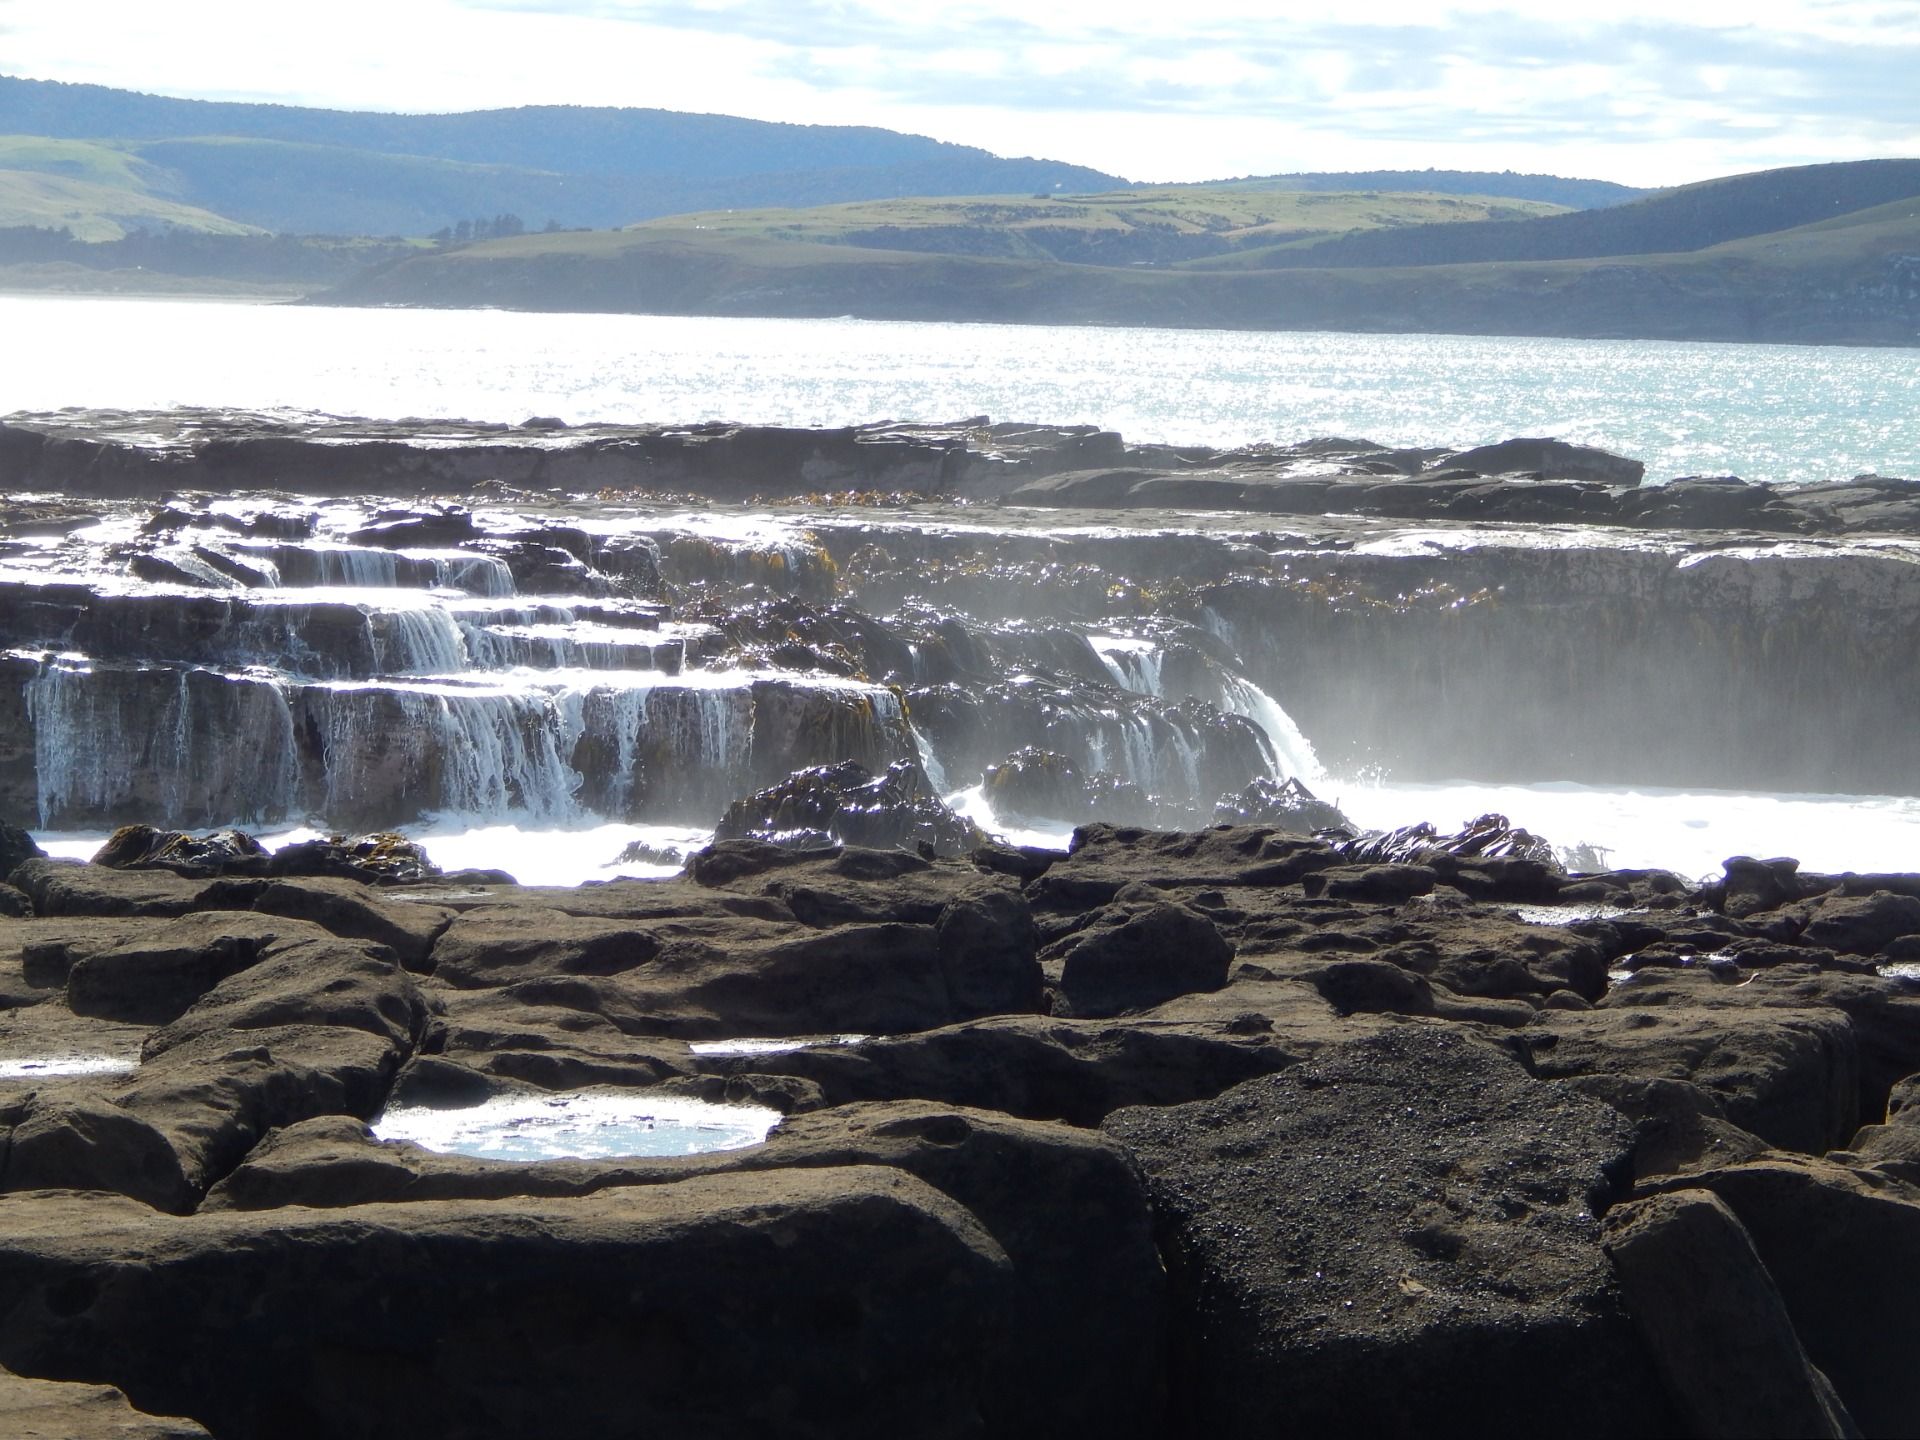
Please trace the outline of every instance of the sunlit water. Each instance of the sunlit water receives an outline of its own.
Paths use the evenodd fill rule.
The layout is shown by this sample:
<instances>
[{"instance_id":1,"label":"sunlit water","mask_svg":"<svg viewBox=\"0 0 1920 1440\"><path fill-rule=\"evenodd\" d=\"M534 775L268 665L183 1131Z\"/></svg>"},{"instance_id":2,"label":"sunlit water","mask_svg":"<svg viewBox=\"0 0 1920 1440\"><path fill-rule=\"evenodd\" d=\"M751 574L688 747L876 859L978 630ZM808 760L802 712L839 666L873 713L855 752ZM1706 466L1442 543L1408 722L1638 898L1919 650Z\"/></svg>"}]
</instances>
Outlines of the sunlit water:
<instances>
[{"instance_id":1,"label":"sunlit water","mask_svg":"<svg viewBox=\"0 0 1920 1440\"><path fill-rule=\"evenodd\" d=\"M1594 444L1644 460L1653 479L1700 473L1784 482L1920 472L1920 368L1913 350L1413 335L1200 331L835 320L776 320L415 310L344 310L156 299L0 295L0 405L10 408L208 406L507 421L548 414L570 421L726 421L833 426L885 419L941 421L982 414L1000 420L1100 424L1136 440L1229 445L1347 434L1395 445L1464 445L1535 434Z\"/></svg>"},{"instance_id":2,"label":"sunlit water","mask_svg":"<svg viewBox=\"0 0 1920 1440\"><path fill-rule=\"evenodd\" d=\"M0 1082L120 1074L130 1072L137 1067L137 1059L130 1057L71 1051L0 1059Z\"/></svg>"},{"instance_id":3,"label":"sunlit water","mask_svg":"<svg viewBox=\"0 0 1920 1440\"><path fill-rule=\"evenodd\" d=\"M643 1156L670 1156L736 1149L762 1142L779 1120L779 1113L764 1107L716 1104L674 1097L604 1093L497 1097L478 1106L455 1109L405 1107L388 1110L372 1127L378 1139L410 1141L430 1150L474 1157L526 1162L567 1158L601 1159Z\"/></svg>"},{"instance_id":4,"label":"sunlit water","mask_svg":"<svg viewBox=\"0 0 1920 1440\"><path fill-rule=\"evenodd\" d=\"M1425 784L1343 781L1334 776L1318 788L1363 828L1392 829L1426 820L1448 831L1492 810L1559 847L1596 846L1602 864L1615 868L1666 868L1691 879L1718 874L1724 860L1734 855L1797 857L1808 871L1920 871L1920 797L1809 795L1590 786L1565 783L1495 785L1476 782ZM688 854L711 840L711 832L679 827L612 824L562 830L444 821L400 828L424 843L431 858L444 869L499 869L528 885L571 885L619 877L666 878L682 868L674 863L616 862L615 857L633 839ZM999 820L976 785L947 799L1004 843L1065 849L1071 839L1072 825ZM104 843L104 834L42 834L36 838L50 855L85 860ZM310 829L263 835L269 847L315 837Z\"/></svg>"}]
</instances>

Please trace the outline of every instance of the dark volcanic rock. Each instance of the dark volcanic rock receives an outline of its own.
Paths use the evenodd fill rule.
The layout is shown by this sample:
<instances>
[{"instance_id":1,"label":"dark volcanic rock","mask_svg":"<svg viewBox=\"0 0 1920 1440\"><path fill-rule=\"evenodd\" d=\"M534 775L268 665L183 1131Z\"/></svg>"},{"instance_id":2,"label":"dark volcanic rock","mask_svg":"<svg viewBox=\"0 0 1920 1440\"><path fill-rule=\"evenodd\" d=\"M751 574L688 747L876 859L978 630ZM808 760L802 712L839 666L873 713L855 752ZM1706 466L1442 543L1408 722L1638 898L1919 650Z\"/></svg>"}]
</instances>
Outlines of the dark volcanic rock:
<instances>
[{"instance_id":1,"label":"dark volcanic rock","mask_svg":"<svg viewBox=\"0 0 1920 1440\"><path fill-rule=\"evenodd\" d=\"M908 1172L963 1205L1003 1248L1013 1267L1013 1298L998 1346L1012 1385L995 1403L993 1434L1037 1435L1090 1426L1115 1436L1157 1435L1165 1399L1159 1358L1165 1343L1164 1279L1143 1187L1124 1151L1095 1132L941 1105L907 1102L851 1106L790 1118L761 1146L704 1156L598 1162L561 1160L515 1165L436 1154L411 1145L373 1142L362 1125L342 1119L315 1120L274 1134L209 1197L208 1208L346 1207L380 1202L577 1196L633 1185L665 1185L697 1175L850 1166L889 1166Z\"/></svg>"},{"instance_id":2,"label":"dark volcanic rock","mask_svg":"<svg viewBox=\"0 0 1920 1440\"><path fill-rule=\"evenodd\" d=\"M1712 1192L1738 1217L1779 1291L1810 1359L1831 1381L1846 1409L1868 1436L1908 1435L1920 1430L1920 1375L1904 1360L1912 1277L1920 1268L1920 1192L1875 1174L1810 1160L1770 1157L1691 1176L1675 1185Z\"/></svg>"},{"instance_id":3,"label":"dark volcanic rock","mask_svg":"<svg viewBox=\"0 0 1920 1440\"><path fill-rule=\"evenodd\" d=\"M1069 756L1027 746L1007 756L1001 763L988 767L982 780L985 795L997 815L1013 819L1083 822L1097 816L1115 824L1144 824L1152 822L1157 808L1155 800L1136 784L1106 773L1085 774Z\"/></svg>"},{"instance_id":4,"label":"dark volcanic rock","mask_svg":"<svg viewBox=\"0 0 1920 1440\"><path fill-rule=\"evenodd\" d=\"M1806 943L1815 947L1862 955L1875 955L1896 939L1920 933L1920 897L1881 890L1862 896L1832 896L1818 903L1802 935Z\"/></svg>"},{"instance_id":5,"label":"dark volcanic rock","mask_svg":"<svg viewBox=\"0 0 1920 1440\"><path fill-rule=\"evenodd\" d=\"M1518 438L1449 455L1441 463L1446 466L1491 474L1526 472L1547 480L1592 481L1615 486L1639 486L1645 474L1644 464L1597 448L1542 438Z\"/></svg>"},{"instance_id":6,"label":"dark volcanic rock","mask_svg":"<svg viewBox=\"0 0 1920 1440\"><path fill-rule=\"evenodd\" d=\"M1306 835L1346 827L1350 823L1337 806L1320 800L1297 778L1279 781L1259 776L1239 793L1221 796L1214 809L1214 823L1232 825L1269 825L1295 834Z\"/></svg>"},{"instance_id":7,"label":"dark volcanic rock","mask_svg":"<svg viewBox=\"0 0 1920 1440\"><path fill-rule=\"evenodd\" d=\"M0 1432L19 1440L208 1440L205 1428L190 1420L144 1414L135 1410L116 1387L25 1378L0 1370Z\"/></svg>"},{"instance_id":8,"label":"dark volcanic rock","mask_svg":"<svg viewBox=\"0 0 1920 1440\"><path fill-rule=\"evenodd\" d=\"M300 940L325 939L327 933L300 920L270 920L239 912L213 911L181 917L153 928L138 938L81 959L69 971L66 988L67 1005L75 1014L159 1026L175 1019L218 983Z\"/></svg>"},{"instance_id":9,"label":"dark volcanic rock","mask_svg":"<svg viewBox=\"0 0 1920 1440\"><path fill-rule=\"evenodd\" d=\"M13 871L10 882L29 895L39 916L124 916L169 917L186 914L195 907L207 884L162 871L131 872L55 859L28 859Z\"/></svg>"},{"instance_id":10,"label":"dark volcanic rock","mask_svg":"<svg viewBox=\"0 0 1920 1440\"><path fill-rule=\"evenodd\" d=\"M1710 1192L1680 1190L1617 1208L1606 1217L1606 1247L1659 1368L1695 1434L1705 1436L1789 1435L1838 1439L1859 1434L1825 1376L1809 1361L1780 1296L1738 1218Z\"/></svg>"},{"instance_id":11,"label":"dark volcanic rock","mask_svg":"<svg viewBox=\"0 0 1920 1440\"><path fill-rule=\"evenodd\" d=\"M420 843L390 831L356 836L332 835L325 838L289 844L274 852L266 873L277 876L332 876L369 882L404 883L434 878L441 873Z\"/></svg>"},{"instance_id":12,"label":"dark volcanic rock","mask_svg":"<svg viewBox=\"0 0 1920 1440\"><path fill-rule=\"evenodd\" d=\"M1610 1108L1529 1076L1511 1057L1468 1036L1415 1023L1326 1052L1296 1068L1186 1107L1118 1112L1103 1127L1134 1153L1147 1174L1175 1298L1173 1408L1181 1435L1454 1433L1612 1436L1673 1433L1675 1418L1601 1251L1597 1211L1614 1198L1633 1141L1630 1126Z\"/></svg>"},{"instance_id":13,"label":"dark volcanic rock","mask_svg":"<svg viewBox=\"0 0 1920 1440\"><path fill-rule=\"evenodd\" d=\"M1004 1250L947 1196L897 1170L871 1166L709 1177L563 1200L480 1201L169 1217L116 1198L15 1196L0 1201L1 1359L14 1368L118 1384L140 1405L190 1414L231 1440L351 1433L372 1439L421 1435L721 1436L751 1431L797 1435L981 1435L1008 1398L995 1335L1008 1314L1011 1274Z\"/></svg>"},{"instance_id":14,"label":"dark volcanic rock","mask_svg":"<svg viewBox=\"0 0 1920 1440\"><path fill-rule=\"evenodd\" d=\"M92 857L90 863L116 869L163 869L194 878L233 873L264 874L269 861L269 851L250 835L230 828L199 837L178 831L164 831L148 825L129 825L118 828Z\"/></svg>"},{"instance_id":15,"label":"dark volcanic rock","mask_svg":"<svg viewBox=\"0 0 1920 1440\"><path fill-rule=\"evenodd\" d=\"M798 771L779 784L731 805L715 830L716 840L757 839L817 849L822 839L869 848L896 848L954 857L984 844L986 837L973 822L953 812L929 787L916 762L899 760L877 776L857 761L850 761Z\"/></svg>"},{"instance_id":16,"label":"dark volcanic rock","mask_svg":"<svg viewBox=\"0 0 1920 1440\"><path fill-rule=\"evenodd\" d=\"M1225 984L1234 949L1209 918L1190 907L1169 901L1143 886L1138 892L1123 891L1085 927L1050 949L1043 958L1060 963L1060 989L1074 1017L1099 1018L1150 1007L1194 991L1218 990Z\"/></svg>"},{"instance_id":17,"label":"dark volcanic rock","mask_svg":"<svg viewBox=\"0 0 1920 1440\"><path fill-rule=\"evenodd\" d=\"M45 853L24 829L0 822L0 880L4 880L24 861L34 858L44 858Z\"/></svg>"}]
</instances>

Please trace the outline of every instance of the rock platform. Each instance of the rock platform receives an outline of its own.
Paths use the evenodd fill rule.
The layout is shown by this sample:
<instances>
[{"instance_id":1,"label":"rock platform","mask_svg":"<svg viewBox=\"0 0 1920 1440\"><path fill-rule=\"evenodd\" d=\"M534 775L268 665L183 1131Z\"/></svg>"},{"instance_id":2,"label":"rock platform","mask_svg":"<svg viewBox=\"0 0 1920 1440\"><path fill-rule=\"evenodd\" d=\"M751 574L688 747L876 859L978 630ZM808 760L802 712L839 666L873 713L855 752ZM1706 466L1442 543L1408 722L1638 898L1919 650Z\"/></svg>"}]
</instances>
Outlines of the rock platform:
<instances>
[{"instance_id":1,"label":"rock platform","mask_svg":"<svg viewBox=\"0 0 1920 1440\"><path fill-rule=\"evenodd\" d=\"M72 1405L74 1434L352 1435L1239 1436L1279 1430L1621 1436L1748 1433L1771 1416L1799 1433L1901 1435L1920 1423L1905 1315L1920 1256L1920 993L1920 875L1806 875L1790 862L1739 860L1703 888L1657 871L1569 876L1528 858L1418 851L1375 865L1269 825L1163 832L1090 824L1066 853L981 848L964 857L717 841L675 878L543 890L465 878L408 882L111 868L16 854L0 928L0 1295L0 1415ZM619 1094L769 1105L784 1117L763 1145L670 1158L487 1160L376 1139L368 1126L391 1104L456 1108L522 1095ZM119 1071L37 1077L21 1063L60 1055L121 1061Z\"/></svg>"}]
</instances>

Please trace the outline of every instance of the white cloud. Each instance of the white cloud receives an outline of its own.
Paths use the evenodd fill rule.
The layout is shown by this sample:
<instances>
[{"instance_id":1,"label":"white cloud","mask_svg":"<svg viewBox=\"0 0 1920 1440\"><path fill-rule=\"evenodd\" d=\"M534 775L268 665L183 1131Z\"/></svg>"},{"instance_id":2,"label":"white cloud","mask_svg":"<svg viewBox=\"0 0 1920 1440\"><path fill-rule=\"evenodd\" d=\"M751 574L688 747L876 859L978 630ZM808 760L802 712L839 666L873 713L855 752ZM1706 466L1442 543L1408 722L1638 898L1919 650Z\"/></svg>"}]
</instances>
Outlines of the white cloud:
<instances>
[{"instance_id":1,"label":"white cloud","mask_svg":"<svg viewBox=\"0 0 1920 1440\"><path fill-rule=\"evenodd\" d=\"M1269 0L1059 0L1045 7L991 0L913 10L861 0L337 0L324 11L239 0L186 0L164 7L113 0L0 0L0 70L182 95L377 109L446 110L529 103L640 105L797 121L885 125L1016 154L1044 154L1147 180L1308 168L1536 168L1654 184L1799 161L1920 152L1911 76L1920 73L1920 4L1875 0L1693 0L1562 0L1550 6L1498 0L1316 0L1278 12Z\"/></svg>"}]
</instances>

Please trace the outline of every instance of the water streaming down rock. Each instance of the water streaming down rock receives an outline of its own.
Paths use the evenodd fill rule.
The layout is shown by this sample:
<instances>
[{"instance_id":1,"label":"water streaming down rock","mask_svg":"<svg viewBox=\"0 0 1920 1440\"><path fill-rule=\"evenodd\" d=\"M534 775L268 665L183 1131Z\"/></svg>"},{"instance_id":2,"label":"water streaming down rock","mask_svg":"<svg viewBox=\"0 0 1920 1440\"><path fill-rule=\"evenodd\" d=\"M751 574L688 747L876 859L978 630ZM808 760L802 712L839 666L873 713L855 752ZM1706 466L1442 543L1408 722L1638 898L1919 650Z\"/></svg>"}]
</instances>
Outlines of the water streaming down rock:
<instances>
[{"instance_id":1,"label":"water streaming down rock","mask_svg":"<svg viewBox=\"0 0 1920 1440\"><path fill-rule=\"evenodd\" d=\"M880 617L839 599L835 540L756 515L748 539L662 532L598 538L538 516L505 517L496 536L467 514L361 525L365 514L345 505L320 512L311 538L211 536L193 550L229 555L253 585L212 592L177 579L103 585L94 578L121 561L105 540L0 576L0 642L12 647L25 749L0 748L0 807L42 826L86 827L141 820L178 827L307 821L347 829L386 827L431 817L550 826L645 820L709 826L729 804L806 768L852 761L878 775L905 763L930 791L969 784L1012 751L1038 744L1066 753L1114 795L1153 796L1168 816L1207 813L1219 794L1274 772L1277 747L1259 734L1280 712L1222 658L1152 622L1119 630L1083 619L982 621L929 608ZM582 556L619 562L579 592L541 600L513 593L515 566L553 578L586 567ZM501 555L343 542L339 533L395 539L457 523Z\"/></svg>"},{"instance_id":2,"label":"water streaming down rock","mask_svg":"<svg viewBox=\"0 0 1920 1440\"><path fill-rule=\"evenodd\" d=\"M449 589L487 598L510 597L517 592L511 568L499 557L451 552L402 551L343 544L298 545L285 543L253 544L237 543L232 547L257 563L271 565L279 583L296 588L414 589Z\"/></svg>"},{"instance_id":3,"label":"water streaming down rock","mask_svg":"<svg viewBox=\"0 0 1920 1440\"><path fill-rule=\"evenodd\" d=\"M443 607L385 610L370 615L376 666L385 675L452 675L471 668L465 628Z\"/></svg>"},{"instance_id":4,"label":"water streaming down rock","mask_svg":"<svg viewBox=\"0 0 1920 1440\"><path fill-rule=\"evenodd\" d=\"M1275 699L1252 681L1241 676L1222 676L1223 708L1253 722L1271 747L1275 768L1285 776L1312 784L1324 781L1326 776L1310 741Z\"/></svg>"},{"instance_id":5,"label":"water streaming down rock","mask_svg":"<svg viewBox=\"0 0 1920 1440\"><path fill-rule=\"evenodd\" d=\"M184 826L203 827L234 821L273 822L296 812L299 778L292 713L282 684L272 678L225 674L203 669L101 669L54 659L24 686L26 713L34 734L35 814L41 827L112 825L162 815Z\"/></svg>"}]
</instances>

